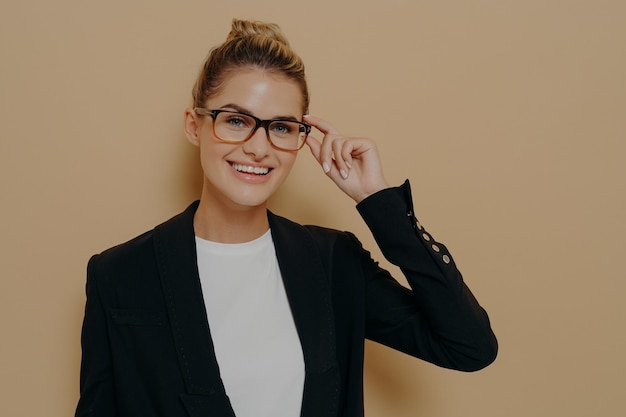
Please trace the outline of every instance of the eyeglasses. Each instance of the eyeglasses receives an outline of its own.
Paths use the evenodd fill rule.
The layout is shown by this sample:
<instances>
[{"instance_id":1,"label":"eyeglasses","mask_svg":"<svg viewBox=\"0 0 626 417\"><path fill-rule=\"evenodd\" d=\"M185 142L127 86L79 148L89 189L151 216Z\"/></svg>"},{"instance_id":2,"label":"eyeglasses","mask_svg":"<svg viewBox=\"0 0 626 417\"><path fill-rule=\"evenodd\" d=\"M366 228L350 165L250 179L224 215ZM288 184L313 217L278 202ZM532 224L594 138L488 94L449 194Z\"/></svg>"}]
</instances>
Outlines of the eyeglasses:
<instances>
[{"instance_id":1,"label":"eyeglasses","mask_svg":"<svg viewBox=\"0 0 626 417\"><path fill-rule=\"evenodd\" d=\"M261 126L265 129L267 138L271 145L278 150L289 151L296 151L302 148L311 129L310 125L298 121L279 119L263 120L248 114L227 110L213 110L197 107L193 109L198 115L211 116L214 121L213 126L213 134L220 140L227 143L242 143L250 139Z\"/></svg>"}]
</instances>

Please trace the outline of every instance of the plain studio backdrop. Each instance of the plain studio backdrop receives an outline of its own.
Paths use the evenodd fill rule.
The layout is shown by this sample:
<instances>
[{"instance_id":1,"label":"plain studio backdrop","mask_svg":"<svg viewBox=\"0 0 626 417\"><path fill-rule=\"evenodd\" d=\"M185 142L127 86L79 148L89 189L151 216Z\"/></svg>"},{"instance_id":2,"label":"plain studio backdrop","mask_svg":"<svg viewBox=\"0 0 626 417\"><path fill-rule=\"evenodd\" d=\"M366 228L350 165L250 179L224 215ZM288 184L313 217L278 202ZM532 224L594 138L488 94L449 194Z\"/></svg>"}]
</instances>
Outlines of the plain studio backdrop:
<instances>
[{"instance_id":1,"label":"plain studio backdrop","mask_svg":"<svg viewBox=\"0 0 626 417\"><path fill-rule=\"evenodd\" d=\"M490 314L501 347L494 365L473 375L438 368L368 341L364 374L367 417L413 416L620 416L626 413L623 399L626 364L626 278L622 264L626 242L626 128L626 3L621 0L343 1L86 1L2 1L0 8L0 192L2 203L0 226L0 392L0 415L10 417L71 416L79 395L80 329L84 305L85 267L89 256L141 233L173 215L199 196L201 178L196 149L183 139L182 118L195 77L209 48L225 40L233 16L277 22L305 61L312 95L311 113L332 121L344 134L376 138L388 180L394 184L411 179L418 219L453 252L469 286ZM298 221L353 231L386 267L353 203L326 178L305 148L291 176L271 204L272 210Z\"/></svg>"}]
</instances>

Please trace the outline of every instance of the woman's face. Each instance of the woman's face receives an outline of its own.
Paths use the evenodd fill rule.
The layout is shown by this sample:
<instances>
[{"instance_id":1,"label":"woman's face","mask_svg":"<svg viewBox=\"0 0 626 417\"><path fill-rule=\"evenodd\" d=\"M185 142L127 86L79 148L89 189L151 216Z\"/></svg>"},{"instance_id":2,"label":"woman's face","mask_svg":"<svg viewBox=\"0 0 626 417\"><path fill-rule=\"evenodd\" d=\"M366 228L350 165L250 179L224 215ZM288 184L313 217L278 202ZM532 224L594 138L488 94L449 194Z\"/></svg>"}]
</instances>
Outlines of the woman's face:
<instances>
[{"instance_id":1,"label":"woman's face","mask_svg":"<svg viewBox=\"0 0 626 417\"><path fill-rule=\"evenodd\" d=\"M204 172L203 199L211 199L235 209L245 207L256 207L264 205L268 199L281 185L289 173L295 161L297 153L278 150L272 147L268 141L265 129L259 128L249 140L243 143L231 144L222 142L214 136L212 127L213 119L209 116L198 116L189 108L185 115L185 129L188 139L200 149L201 164ZM290 118L302 119L302 95L298 85L284 76L250 69L238 72L227 79L218 94L208 99L204 107L212 110L221 109L248 113L261 119Z\"/></svg>"}]
</instances>

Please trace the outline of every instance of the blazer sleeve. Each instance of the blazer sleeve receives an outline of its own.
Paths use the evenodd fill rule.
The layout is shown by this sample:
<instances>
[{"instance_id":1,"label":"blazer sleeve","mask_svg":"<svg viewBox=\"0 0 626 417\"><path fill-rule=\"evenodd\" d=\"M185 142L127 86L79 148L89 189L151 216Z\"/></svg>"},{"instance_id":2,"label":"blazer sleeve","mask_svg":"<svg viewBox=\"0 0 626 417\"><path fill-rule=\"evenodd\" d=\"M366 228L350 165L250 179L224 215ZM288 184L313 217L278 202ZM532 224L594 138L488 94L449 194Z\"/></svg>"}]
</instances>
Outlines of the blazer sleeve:
<instances>
[{"instance_id":1,"label":"blazer sleeve","mask_svg":"<svg viewBox=\"0 0 626 417\"><path fill-rule=\"evenodd\" d=\"M116 416L113 376L106 315L102 303L95 270L97 255L90 259L88 264L86 290L86 305L81 337L82 357L80 376L80 396L75 415L77 417L95 416L102 417L112 417Z\"/></svg>"},{"instance_id":2,"label":"blazer sleeve","mask_svg":"<svg viewBox=\"0 0 626 417\"><path fill-rule=\"evenodd\" d=\"M410 289L401 285L371 259L368 253L363 251L362 263L365 269L366 283L366 337L370 339L443 367L465 371L475 371L485 367L495 360L498 347L488 316L466 285L448 249L428 232L424 228L414 216L410 186L407 180L402 186L383 190L358 203L357 208L367 224L386 259L400 268L410 285Z\"/></svg>"}]
</instances>

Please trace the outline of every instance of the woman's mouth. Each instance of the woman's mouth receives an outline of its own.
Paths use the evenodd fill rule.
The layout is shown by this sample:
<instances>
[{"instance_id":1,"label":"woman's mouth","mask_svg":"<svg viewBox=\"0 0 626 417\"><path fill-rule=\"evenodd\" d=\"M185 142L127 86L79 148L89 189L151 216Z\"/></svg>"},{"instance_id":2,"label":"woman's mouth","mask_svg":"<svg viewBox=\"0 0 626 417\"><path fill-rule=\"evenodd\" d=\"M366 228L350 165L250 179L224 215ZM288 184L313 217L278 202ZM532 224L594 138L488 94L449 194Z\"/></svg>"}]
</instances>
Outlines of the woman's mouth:
<instances>
[{"instance_id":1,"label":"woman's mouth","mask_svg":"<svg viewBox=\"0 0 626 417\"><path fill-rule=\"evenodd\" d=\"M234 169L239 172L250 174L259 175L266 175L272 170L268 167L251 166L229 162L231 166Z\"/></svg>"}]
</instances>

